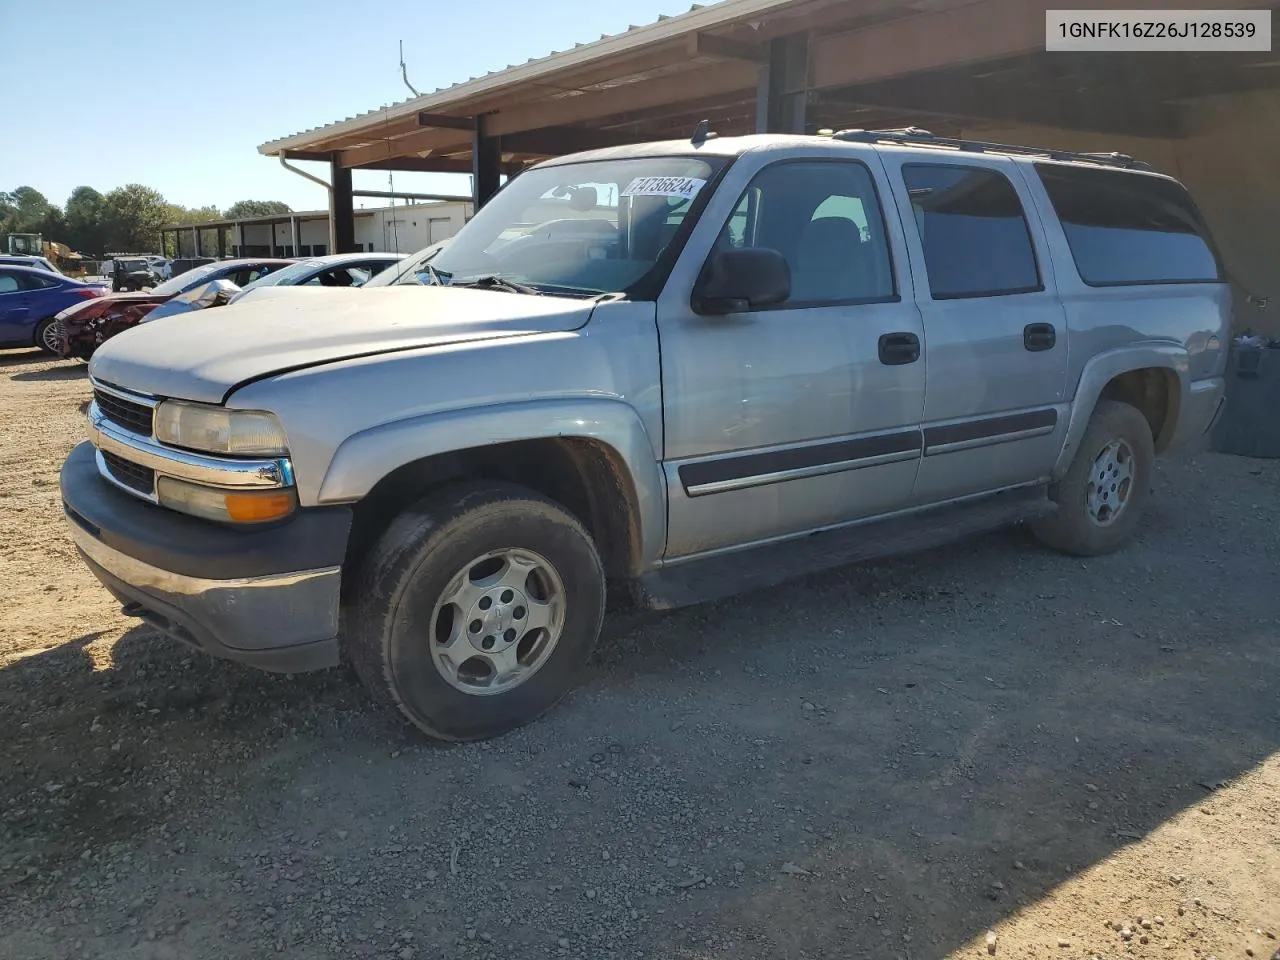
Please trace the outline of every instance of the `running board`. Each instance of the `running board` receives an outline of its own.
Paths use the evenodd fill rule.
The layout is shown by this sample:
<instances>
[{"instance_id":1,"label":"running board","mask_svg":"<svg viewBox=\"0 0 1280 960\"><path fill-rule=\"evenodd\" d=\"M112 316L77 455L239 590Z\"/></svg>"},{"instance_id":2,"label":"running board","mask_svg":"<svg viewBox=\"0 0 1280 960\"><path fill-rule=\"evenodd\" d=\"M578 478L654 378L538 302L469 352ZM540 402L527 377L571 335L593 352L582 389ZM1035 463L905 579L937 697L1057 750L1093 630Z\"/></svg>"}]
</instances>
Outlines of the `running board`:
<instances>
[{"instance_id":1,"label":"running board","mask_svg":"<svg viewBox=\"0 0 1280 960\"><path fill-rule=\"evenodd\" d=\"M1050 515L1058 508L1048 497L1046 486L1033 486L994 494L822 532L757 547L666 566L642 575L636 583L639 606L662 611L720 599L737 594L772 586L813 573L855 563L933 548L982 532Z\"/></svg>"}]
</instances>

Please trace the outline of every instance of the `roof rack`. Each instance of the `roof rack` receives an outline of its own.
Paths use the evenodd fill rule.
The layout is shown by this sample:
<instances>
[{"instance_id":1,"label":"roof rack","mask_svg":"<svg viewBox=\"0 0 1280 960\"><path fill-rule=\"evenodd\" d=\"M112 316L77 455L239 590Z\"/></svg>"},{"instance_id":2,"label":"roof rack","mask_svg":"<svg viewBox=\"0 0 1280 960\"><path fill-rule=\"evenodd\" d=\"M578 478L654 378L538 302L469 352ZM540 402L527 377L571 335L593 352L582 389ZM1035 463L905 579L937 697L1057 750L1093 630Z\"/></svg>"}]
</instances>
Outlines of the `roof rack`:
<instances>
[{"instance_id":1,"label":"roof rack","mask_svg":"<svg viewBox=\"0 0 1280 960\"><path fill-rule=\"evenodd\" d=\"M929 146L952 147L964 152L991 153L1044 157L1055 160L1092 163L1097 165L1139 170L1151 170L1150 165L1119 152L1099 153L1082 152L995 143L957 138L939 137L926 130L916 127L876 130L852 129L839 131L832 135L833 139L847 142L892 143Z\"/></svg>"}]
</instances>

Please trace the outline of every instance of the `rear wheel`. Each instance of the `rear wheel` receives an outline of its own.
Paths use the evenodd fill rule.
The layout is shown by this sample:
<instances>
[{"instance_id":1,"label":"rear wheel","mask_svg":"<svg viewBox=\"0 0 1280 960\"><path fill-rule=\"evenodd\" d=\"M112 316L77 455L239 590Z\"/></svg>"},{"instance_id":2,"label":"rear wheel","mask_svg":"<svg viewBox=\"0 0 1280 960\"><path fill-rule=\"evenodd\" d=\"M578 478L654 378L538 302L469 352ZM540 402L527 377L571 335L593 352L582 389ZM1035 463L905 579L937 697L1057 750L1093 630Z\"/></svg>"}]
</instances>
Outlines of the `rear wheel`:
<instances>
[{"instance_id":1,"label":"rear wheel","mask_svg":"<svg viewBox=\"0 0 1280 960\"><path fill-rule=\"evenodd\" d=\"M60 335L56 318L46 318L37 325L34 332L34 345L40 348L43 352L54 355L60 355Z\"/></svg>"},{"instance_id":2,"label":"rear wheel","mask_svg":"<svg viewBox=\"0 0 1280 960\"><path fill-rule=\"evenodd\" d=\"M1048 546L1076 555L1089 556L1110 553L1123 545L1133 534L1144 513L1150 496L1154 455L1153 435L1145 417L1136 407L1117 401L1102 400L1097 403L1074 459L1065 475L1049 492L1059 507L1056 514L1032 524L1034 535Z\"/></svg>"},{"instance_id":3,"label":"rear wheel","mask_svg":"<svg viewBox=\"0 0 1280 960\"><path fill-rule=\"evenodd\" d=\"M508 484L474 483L438 491L397 517L375 546L359 575L357 599L347 638L348 653L357 672L378 700L394 707L428 735L445 740L473 740L494 736L528 723L555 705L572 687L596 644L604 611L604 573L594 545L583 525L561 506L529 490Z\"/></svg>"}]
</instances>

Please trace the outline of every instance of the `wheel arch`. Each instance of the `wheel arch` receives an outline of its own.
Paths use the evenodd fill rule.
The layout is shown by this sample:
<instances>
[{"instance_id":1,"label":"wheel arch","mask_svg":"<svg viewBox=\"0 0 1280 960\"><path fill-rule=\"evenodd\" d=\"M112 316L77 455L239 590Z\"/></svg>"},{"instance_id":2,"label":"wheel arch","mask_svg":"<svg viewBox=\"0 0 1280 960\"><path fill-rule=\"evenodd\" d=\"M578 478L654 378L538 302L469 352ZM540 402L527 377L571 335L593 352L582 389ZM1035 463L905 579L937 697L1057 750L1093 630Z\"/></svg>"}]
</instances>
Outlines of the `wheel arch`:
<instances>
[{"instance_id":1,"label":"wheel arch","mask_svg":"<svg viewBox=\"0 0 1280 960\"><path fill-rule=\"evenodd\" d=\"M583 522L596 541L608 576L616 580L636 576L660 557L665 543L665 495L657 456L636 411L622 402L592 398L561 403L542 401L453 412L395 422L352 436L340 446L320 488L319 503L352 502L356 511L347 563L353 570L394 515L432 488L459 479L489 479L516 483L556 500Z\"/></svg>"},{"instance_id":2,"label":"wheel arch","mask_svg":"<svg viewBox=\"0 0 1280 960\"><path fill-rule=\"evenodd\" d=\"M1085 363L1073 400L1065 439L1052 473L1053 479L1060 479L1066 472L1075 456L1099 399L1119 400L1135 406L1143 413L1151 427L1156 452L1161 453L1169 447L1177 433L1178 421L1190 390L1189 357L1185 348L1178 344L1156 342L1135 344L1100 353Z\"/></svg>"}]
</instances>

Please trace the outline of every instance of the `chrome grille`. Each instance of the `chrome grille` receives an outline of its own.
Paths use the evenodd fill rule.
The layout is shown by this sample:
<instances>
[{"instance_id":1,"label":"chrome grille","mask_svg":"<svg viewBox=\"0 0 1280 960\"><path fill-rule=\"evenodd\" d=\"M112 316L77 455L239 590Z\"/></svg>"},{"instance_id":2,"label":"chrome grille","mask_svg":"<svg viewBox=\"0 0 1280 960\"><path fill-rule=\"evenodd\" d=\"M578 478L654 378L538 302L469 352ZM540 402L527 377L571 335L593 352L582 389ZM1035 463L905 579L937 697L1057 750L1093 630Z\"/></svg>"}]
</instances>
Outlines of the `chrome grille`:
<instances>
[{"instance_id":1,"label":"chrome grille","mask_svg":"<svg viewBox=\"0 0 1280 960\"><path fill-rule=\"evenodd\" d=\"M131 432L149 437L152 433L153 408L147 404L129 401L117 395L95 387L94 392L94 399L99 410L107 420Z\"/></svg>"},{"instance_id":2,"label":"chrome grille","mask_svg":"<svg viewBox=\"0 0 1280 960\"><path fill-rule=\"evenodd\" d=\"M154 494L155 476L154 470L132 462L112 453L99 451L101 457L113 479L130 489L148 496Z\"/></svg>"}]
</instances>

